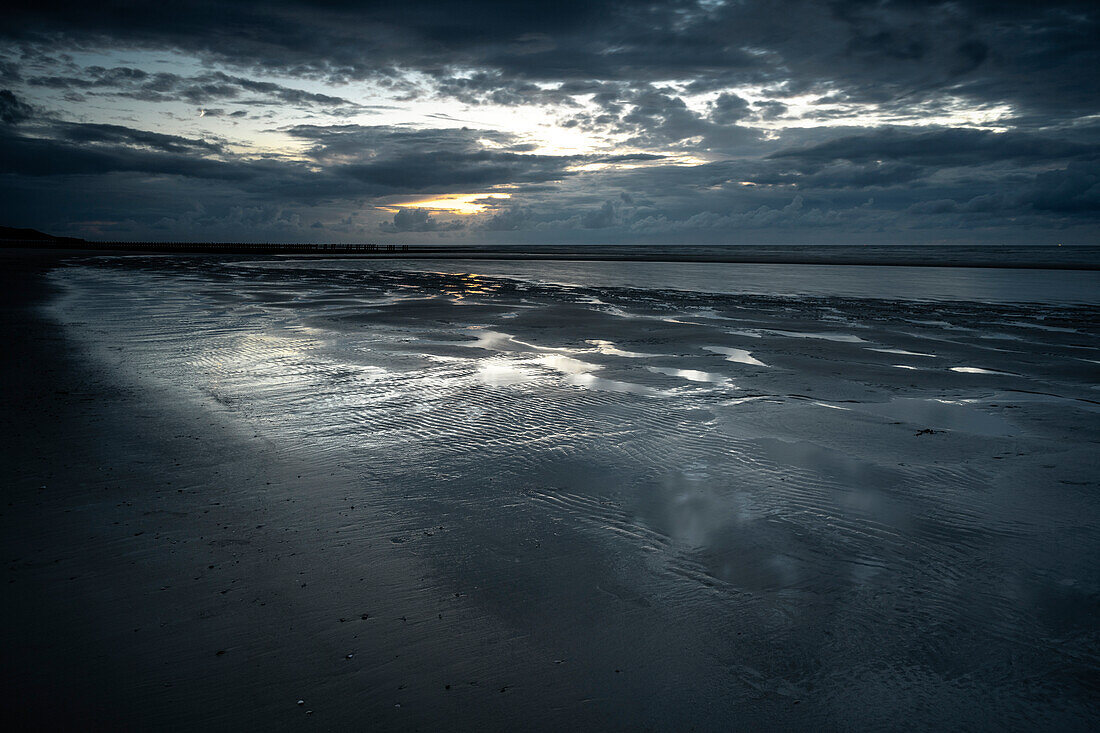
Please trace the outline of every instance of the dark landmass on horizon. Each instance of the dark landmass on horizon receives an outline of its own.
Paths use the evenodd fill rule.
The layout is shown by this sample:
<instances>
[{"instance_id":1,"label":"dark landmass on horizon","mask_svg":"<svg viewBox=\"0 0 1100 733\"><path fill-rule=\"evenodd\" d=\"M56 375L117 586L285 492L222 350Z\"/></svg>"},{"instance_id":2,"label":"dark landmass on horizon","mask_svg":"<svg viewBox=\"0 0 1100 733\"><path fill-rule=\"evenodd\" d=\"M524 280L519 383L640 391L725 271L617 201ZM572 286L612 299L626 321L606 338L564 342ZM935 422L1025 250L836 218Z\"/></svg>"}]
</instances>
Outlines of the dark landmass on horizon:
<instances>
[{"instance_id":1,"label":"dark landmass on horizon","mask_svg":"<svg viewBox=\"0 0 1100 733\"><path fill-rule=\"evenodd\" d=\"M0 227L0 243L7 247L70 249L75 252L249 255L265 254L417 259L628 261L704 263L776 264L994 268L1100 270L1100 245L1057 245L1009 246L983 245L702 245L455 245L307 243L291 244L248 242L141 242L95 241L55 236L27 228Z\"/></svg>"}]
</instances>

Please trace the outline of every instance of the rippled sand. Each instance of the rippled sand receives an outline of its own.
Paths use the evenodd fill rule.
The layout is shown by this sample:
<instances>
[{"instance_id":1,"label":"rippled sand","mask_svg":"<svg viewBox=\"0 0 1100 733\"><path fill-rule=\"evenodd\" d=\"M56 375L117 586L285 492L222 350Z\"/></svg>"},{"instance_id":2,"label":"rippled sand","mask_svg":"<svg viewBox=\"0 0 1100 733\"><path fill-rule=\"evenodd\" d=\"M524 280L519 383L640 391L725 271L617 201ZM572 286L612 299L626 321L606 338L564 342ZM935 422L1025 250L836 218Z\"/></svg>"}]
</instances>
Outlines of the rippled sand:
<instances>
[{"instance_id":1,"label":"rippled sand","mask_svg":"<svg viewBox=\"0 0 1100 733\"><path fill-rule=\"evenodd\" d=\"M430 726L453 714L470 664L495 695L526 694L536 728L575 719L617 728L726 730L732 727L1085 727L1096 717L1100 596L1099 308L1085 303L1023 304L943 300L776 296L598 285L598 271L584 284L562 285L543 279L353 266L150 260L71 266L52 275L63 294L50 311L71 337L130 384L151 384L237 424L302 469L277 500L347 506L284 520L299 542L325 543L327 562L365 577L346 614L375 602L419 627L389 686L382 638L304 609L298 626L329 639L344 635L379 683L339 682L347 706L365 706L387 728ZM334 586L319 607L354 591ZM327 477L337 471L350 478L336 490Z\"/></svg>"}]
</instances>

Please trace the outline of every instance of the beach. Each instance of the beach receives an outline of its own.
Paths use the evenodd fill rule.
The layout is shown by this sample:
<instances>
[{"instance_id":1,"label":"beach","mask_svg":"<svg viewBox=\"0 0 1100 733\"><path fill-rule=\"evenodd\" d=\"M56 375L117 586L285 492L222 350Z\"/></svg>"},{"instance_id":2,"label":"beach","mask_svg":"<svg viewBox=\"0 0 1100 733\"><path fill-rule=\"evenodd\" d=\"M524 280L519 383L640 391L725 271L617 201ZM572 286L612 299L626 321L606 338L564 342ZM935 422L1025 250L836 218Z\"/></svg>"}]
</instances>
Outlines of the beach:
<instances>
[{"instance_id":1,"label":"beach","mask_svg":"<svg viewBox=\"0 0 1100 733\"><path fill-rule=\"evenodd\" d=\"M3 621L8 714L35 728L269 729L694 730L917 727L1081 729L1095 719L1100 563L1098 475L1100 336L1095 272L922 269L924 281L896 267L854 277L773 265L622 264L359 261L265 257L95 257L61 254L54 258L14 257L5 272L4 472L9 484L1 521L8 592Z\"/></svg>"}]
</instances>

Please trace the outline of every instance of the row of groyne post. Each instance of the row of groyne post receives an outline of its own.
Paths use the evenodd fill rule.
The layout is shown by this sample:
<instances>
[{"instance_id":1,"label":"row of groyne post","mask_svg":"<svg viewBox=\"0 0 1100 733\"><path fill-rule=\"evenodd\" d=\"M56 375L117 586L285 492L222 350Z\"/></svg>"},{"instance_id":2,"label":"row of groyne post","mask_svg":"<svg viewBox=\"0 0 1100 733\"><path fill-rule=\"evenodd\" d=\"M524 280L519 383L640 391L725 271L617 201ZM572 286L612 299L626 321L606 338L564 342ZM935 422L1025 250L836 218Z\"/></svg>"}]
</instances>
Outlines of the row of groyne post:
<instances>
[{"instance_id":1,"label":"row of groyne post","mask_svg":"<svg viewBox=\"0 0 1100 733\"><path fill-rule=\"evenodd\" d=\"M409 252L409 245L363 243L359 244L315 243L282 244L278 243L201 243L173 242L68 242L56 245L68 249L86 249L149 252L182 253L259 254L373 254Z\"/></svg>"}]
</instances>

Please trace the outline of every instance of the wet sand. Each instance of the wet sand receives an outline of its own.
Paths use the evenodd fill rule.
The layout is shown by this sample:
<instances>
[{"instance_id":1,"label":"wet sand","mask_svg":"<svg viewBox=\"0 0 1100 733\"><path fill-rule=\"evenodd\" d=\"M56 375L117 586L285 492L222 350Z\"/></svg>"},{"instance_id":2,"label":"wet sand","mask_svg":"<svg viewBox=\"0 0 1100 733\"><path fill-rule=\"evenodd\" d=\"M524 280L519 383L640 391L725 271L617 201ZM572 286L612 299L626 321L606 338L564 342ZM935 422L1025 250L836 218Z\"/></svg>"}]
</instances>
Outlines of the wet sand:
<instances>
[{"instance_id":1,"label":"wet sand","mask_svg":"<svg viewBox=\"0 0 1100 733\"><path fill-rule=\"evenodd\" d=\"M7 713L38 727L275 728L697 730L888 727L902 720L919 727L1086 729L1096 714L1097 507L1096 307L816 300L555 285L459 274L325 271L134 259L46 268L31 262L6 270L4 475L9 478L1 532L9 593L3 610Z\"/></svg>"}]
</instances>

